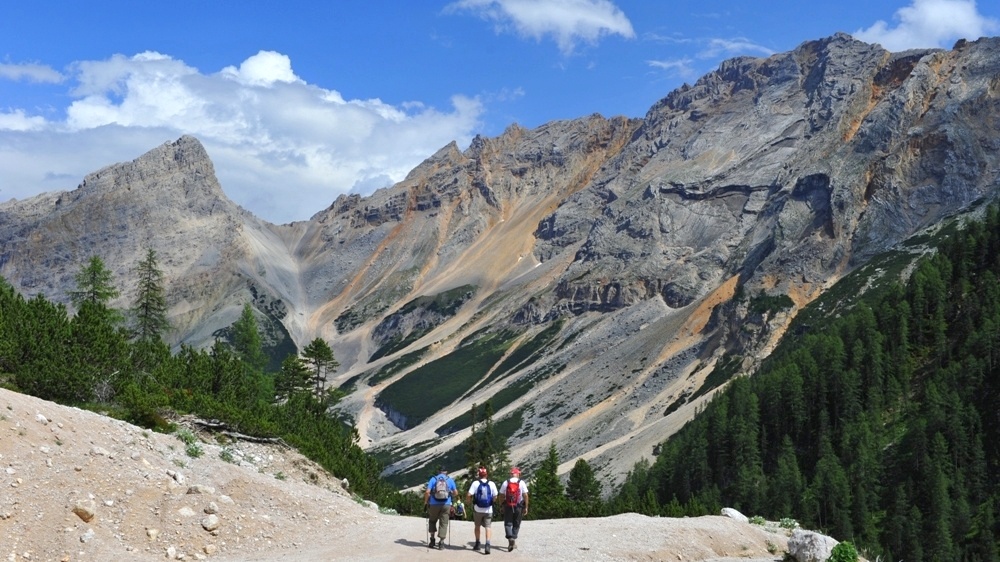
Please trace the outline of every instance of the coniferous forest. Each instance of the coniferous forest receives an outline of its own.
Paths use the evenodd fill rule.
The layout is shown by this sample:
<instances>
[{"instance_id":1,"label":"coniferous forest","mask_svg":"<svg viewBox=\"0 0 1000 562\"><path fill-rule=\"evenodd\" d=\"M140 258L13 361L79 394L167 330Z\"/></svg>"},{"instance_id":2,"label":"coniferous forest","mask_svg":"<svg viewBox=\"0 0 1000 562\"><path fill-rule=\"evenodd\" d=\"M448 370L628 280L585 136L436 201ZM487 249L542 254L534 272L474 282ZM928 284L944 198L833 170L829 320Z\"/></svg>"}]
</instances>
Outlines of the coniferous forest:
<instances>
[{"instance_id":1,"label":"coniferous forest","mask_svg":"<svg viewBox=\"0 0 1000 562\"><path fill-rule=\"evenodd\" d=\"M725 505L775 520L793 516L803 525L858 544L872 559L918 561L999 561L997 509L1000 505L1000 211L991 205L982 221L967 224L944 237L939 250L919 260L909 278L863 299L846 312L803 327L784 341L756 375L736 379L663 446L655 462L637 464L612 502L616 511L632 510L665 515L716 513Z\"/></svg>"},{"instance_id":2,"label":"coniferous forest","mask_svg":"<svg viewBox=\"0 0 1000 562\"><path fill-rule=\"evenodd\" d=\"M230 433L252 438L281 439L338 476L348 478L353 492L393 506L401 495L380 478L381 465L359 447L355 429L329 413L340 395L325 388L326 378L338 365L329 346L321 339L314 340L299 354L286 357L277 373L266 372L267 359L252 309L246 305L226 341L219 339L208 351L182 346L173 352L162 338L169 328L162 276L157 264L155 251L150 250L134 270L137 298L127 311L114 310L107 304L120 294L100 257L93 257L76 276L77 289L70 294L75 313L40 296L26 299L0 278L0 385L48 400L101 412L159 431L173 429L164 414L190 414L228 428Z\"/></svg>"}]
</instances>

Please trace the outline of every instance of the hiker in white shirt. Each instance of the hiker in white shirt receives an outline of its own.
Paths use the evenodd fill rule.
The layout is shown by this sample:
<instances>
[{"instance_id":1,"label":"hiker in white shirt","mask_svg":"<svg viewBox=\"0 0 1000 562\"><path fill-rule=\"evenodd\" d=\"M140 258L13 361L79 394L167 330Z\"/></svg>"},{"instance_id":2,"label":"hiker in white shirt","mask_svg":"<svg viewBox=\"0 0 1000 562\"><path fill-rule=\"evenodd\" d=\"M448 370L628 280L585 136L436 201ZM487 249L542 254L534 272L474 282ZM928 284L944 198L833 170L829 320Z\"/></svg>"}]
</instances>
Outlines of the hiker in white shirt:
<instances>
[{"instance_id":1,"label":"hiker in white shirt","mask_svg":"<svg viewBox=\"0 0 1000 562\"><path fill-rule=\"evenodd\" d=\"M480 466L477 475L478 479L473 481L467 493L467 500L473 504L473 516L475 541L474 550L479 551L481 547L480 537L481 533L480 529L485 527L485 543L484 554L490 554L491 544L491 525L493 514L493 506L498 496L496 484L488 479L487 468Z\"/></svg>"}]
</instances>

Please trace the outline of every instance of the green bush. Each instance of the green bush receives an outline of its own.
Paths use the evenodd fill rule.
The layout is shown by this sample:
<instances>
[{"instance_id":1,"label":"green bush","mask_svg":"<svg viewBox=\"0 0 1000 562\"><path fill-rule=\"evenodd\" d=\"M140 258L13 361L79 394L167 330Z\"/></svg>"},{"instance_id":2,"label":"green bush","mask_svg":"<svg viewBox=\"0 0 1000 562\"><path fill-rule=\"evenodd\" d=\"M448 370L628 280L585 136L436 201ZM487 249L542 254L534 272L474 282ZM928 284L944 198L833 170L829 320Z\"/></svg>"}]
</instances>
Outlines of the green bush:
<instances>
[{"instance_id":1,"label":"green bush","mask_svg":"<svg viewBox=\"0 0 1000 562\"><path fill-rule=\"evenodd\" d=\"M828 562L858 562L858 554L856 549L852 543L844 541L838 544L832 549L831 555L828 559Z\"/></svg>"}]
</instances>

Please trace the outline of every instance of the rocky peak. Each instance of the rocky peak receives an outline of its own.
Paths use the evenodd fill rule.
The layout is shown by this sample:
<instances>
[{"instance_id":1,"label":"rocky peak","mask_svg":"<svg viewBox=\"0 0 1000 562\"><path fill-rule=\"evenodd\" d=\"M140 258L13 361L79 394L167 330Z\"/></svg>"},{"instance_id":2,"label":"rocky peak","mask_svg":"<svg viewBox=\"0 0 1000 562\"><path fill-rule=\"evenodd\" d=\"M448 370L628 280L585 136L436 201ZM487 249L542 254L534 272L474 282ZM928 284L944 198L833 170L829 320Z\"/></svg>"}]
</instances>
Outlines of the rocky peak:
<instances>
[{"instance_id":1,"label":"rocky peak","mask_svg":"<svg viewBox=\"0 0 1000 562\"><path fill-rule=\"evenodd\" d=\"M87 175L74 194L74 198L84 197L105 196L124 191L131 197L142 196L151 196L159 199L165 197L208 198L214 201L227 200L215 175L213 163L201 142L192 136L186 135L174 141L165 143L131 161L112 165ZM131 191L140 187L138 194ZM167 193L175 189L177 193Z\"/></svg>"}]
</instances>

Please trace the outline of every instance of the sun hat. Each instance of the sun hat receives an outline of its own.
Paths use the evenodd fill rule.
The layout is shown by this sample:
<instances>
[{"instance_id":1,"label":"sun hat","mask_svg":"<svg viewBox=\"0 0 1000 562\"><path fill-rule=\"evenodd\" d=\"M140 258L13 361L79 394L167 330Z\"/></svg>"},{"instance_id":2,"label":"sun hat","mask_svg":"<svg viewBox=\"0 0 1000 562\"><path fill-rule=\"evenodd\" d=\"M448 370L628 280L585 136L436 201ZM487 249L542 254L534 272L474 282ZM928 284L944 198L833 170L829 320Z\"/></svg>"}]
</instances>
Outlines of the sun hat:
<instances>
[{"instance_id":1,"label":"sun hat","mask_svg":"<svg viewBox=\"0 0 1000 562\"><path fill-rule=\"evenodd\" d=\"M511 472L512 475L520 475L521 472L519 468L517 467L513 467L510 472Z\"/></svg>"}]
</instances>

